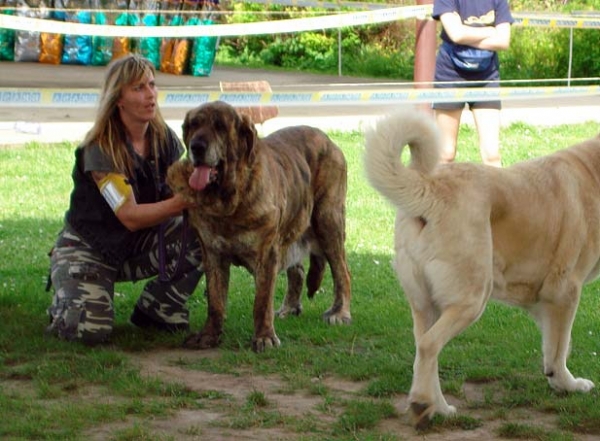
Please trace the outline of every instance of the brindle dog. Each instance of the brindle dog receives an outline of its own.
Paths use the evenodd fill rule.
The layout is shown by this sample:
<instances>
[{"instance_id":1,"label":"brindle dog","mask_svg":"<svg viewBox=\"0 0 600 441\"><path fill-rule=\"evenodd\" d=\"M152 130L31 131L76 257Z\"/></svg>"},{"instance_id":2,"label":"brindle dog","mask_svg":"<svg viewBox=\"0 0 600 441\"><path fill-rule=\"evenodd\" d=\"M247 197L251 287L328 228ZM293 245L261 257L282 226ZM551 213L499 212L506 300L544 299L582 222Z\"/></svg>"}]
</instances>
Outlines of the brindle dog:
<instances>
[{"instance_id":1,"label":"brindle dog","mask_svg":"<svg viewBox=\"0 0 600 441\"><path fill-rule=\"evenodd\" d=\"M203 263L207 279L208 303L208 317L203 329L187 338L184 345L191 348L210 348L218 345L222 334L231 264L243 266L254 276L255 284L253 350L260 352L269 347L279 346L280 342L274 330L274 291L278 272L285 269L288 276L288 293L277 315L299 314L302 308L300 298L303 282L303 258L310 254L310 265L307 277L308 294L311 298L320 286L327 262L332 272L335 296L332 307L324 313L324 319L331 324L350 323L351 282L345 254L345 201L347 186L347 167L343 152L321 130L306 126L299 126L282 129L264 138L259 138L251 121L228 104L216 101L204 104L187 112L183 125L183 137L189 157L173 165L168 172L168 182L173 191L196 203L196 208L189 210L190 223L198 230L203 249Z\"/></svg>"}]
</instances>

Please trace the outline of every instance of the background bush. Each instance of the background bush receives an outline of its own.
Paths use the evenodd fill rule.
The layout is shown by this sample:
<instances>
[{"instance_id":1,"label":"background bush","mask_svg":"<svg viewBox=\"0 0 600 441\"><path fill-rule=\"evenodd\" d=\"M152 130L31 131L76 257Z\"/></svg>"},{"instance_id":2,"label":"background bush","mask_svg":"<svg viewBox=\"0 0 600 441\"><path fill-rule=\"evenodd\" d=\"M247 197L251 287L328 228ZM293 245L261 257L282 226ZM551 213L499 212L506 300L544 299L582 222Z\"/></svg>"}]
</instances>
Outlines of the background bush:
<instances>
[{"instance_id":1,"label":"background bush","mask_svg":"<svg viewBox=\"0 0 600 441\"><path fill-rule=\"evenodd\" d=\"M291 69L330 74L338 74L338 43L341 39L341 70L343 75L374 77L409 80L413 78L415 31L416 24L413 19L388 23L348 28L286 34L228 37L221 39L216 60L217 64ZM510 50L501 52L501 73L504 80L564 78L568 76L570 30L514 26ZM227 8L236 12L224 18L226 22L237 23L310 17L325 13L326 9L293 7L232 2ZM573 34L573 54L571 78L597 77L600 72L600 29L574 29ZM576 12L593 11L597 0L510 0L512 12L552 12L566 14ZM401 0L393 2L399 6L415 5L415 1Z\"/></svg>"}]
</instances>

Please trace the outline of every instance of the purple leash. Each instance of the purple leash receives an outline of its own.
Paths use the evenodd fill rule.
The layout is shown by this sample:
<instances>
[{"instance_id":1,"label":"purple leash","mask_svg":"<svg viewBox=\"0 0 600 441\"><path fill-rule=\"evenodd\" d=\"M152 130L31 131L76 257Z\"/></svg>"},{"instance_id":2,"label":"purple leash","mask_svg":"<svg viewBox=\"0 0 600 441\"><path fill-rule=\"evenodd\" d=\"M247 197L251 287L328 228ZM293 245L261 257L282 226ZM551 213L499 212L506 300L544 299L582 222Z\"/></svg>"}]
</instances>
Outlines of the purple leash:
<instances>
[{"instance_id":1,"label":"purple leash","mask_svg":"<svg viewBox=\"0 0 600 441\"><path fill-rule=\"evenodd\" d=\"M165 228L165 224L163 223L159 225L158 242L159 273L158 280L163 283L171 282L173 279L179 275L181 267L185 254L187 243L188 211L184 209L183 216L180 251L173 273L169 276L166 269L166 247L164 242Z\"/></svg>"}]
</instances>

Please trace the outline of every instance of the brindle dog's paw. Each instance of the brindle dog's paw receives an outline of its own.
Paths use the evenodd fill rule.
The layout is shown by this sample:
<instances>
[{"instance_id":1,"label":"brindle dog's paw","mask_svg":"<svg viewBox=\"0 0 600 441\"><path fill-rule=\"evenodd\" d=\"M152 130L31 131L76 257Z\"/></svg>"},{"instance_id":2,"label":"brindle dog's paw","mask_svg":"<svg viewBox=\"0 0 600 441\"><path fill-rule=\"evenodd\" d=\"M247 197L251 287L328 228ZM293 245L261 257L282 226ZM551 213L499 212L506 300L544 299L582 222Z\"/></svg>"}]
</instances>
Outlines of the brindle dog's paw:
<instances>
[{"instance_id":1,"label":"brindle dog's paw","mask_svg":"<svg viewBox=\"0 0 600 441\"><path fill-rule=\"evenodd\" d=\"M220 335L214 335L200 332L194 334L188 335L184 341L183 347L189 349L208 349L217 347L220 343Z\"/></svg>"},{"instance_id":2,"label":"brindle dog's paw","mask_svg":"<svg viewBox=\"0 0 600 441\"><path fill-rule=\"evenodd\" d=\"M275 347L279 347L281 343L278 337L274 333L268 336L258 337L253 338L252 347L253 351L259 353L263 352L267 349Z\"/></svg>"},{"instance_id":3,"label":"brindle dog's paw","mask_svg":"<svg viewBox=\"0 0 600 441\"><path fill-rule=\"evenodd\" d=\"M278 309L275 313L277 317L282 319L290 315L298 316L301 315L301 314L303 310L302 305L290 306L286 305L282 305L280 309Z\"/></svg>"},{"instance_id":4,"label":"brindle dog's paw","mask_svg":"<svg viewBox=\"0 0 600 441\"><path fill-rule=\"evenodd\" d=\"M352 321L351 317L349 313L333 312L330 310L323 313L323 320L327 323L331 325L335 325L342 324L349 325Z\"/></svg>"}]
</instances>

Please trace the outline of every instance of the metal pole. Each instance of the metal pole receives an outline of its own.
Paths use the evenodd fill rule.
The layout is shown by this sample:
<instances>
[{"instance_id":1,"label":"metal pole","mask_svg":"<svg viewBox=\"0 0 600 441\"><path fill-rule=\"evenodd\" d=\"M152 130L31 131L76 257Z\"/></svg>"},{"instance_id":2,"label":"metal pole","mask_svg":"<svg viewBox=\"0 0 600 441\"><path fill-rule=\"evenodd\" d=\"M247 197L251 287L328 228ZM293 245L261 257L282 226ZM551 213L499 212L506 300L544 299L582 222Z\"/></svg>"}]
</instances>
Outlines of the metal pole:
<instances>
[{"instance_id":1,"label":"metal pole","mask_svg":"<svg viewBox=\"0 0 600 441\"><path fill-rule=\"evenodd\" d=\"M415 59L414 68L414 80L416 88L422 88L431 87L434 78L435 60L437 45L436 34L437 24L434 20L417 20L416 29ZM417 5L433 4L433 0L417 0ZM431 112L431 108L429 104L421 104L422 109Z\"/></svg>"},{"instance_id":2,"label":"metal pole","mask_svg":"<svg viewBox=\"0 0 600 441\"><path fill-rule=\"evenodd\" d=\"M571 26L570 31L570 36L569 53L568 74L567 86L570 87L572 68L573 47L573 29Z\"/></svg>"},{"instance_id":3,"label":"metal pole","mask_svg":"<svg viewBox=\"0 0 600 441\"><path fill-rule=\"evenodd\" d=\"M338 76L341 77L342 75L342 43L341 30L342 29L338 28Z\"/></svg>"}]
</instances>

